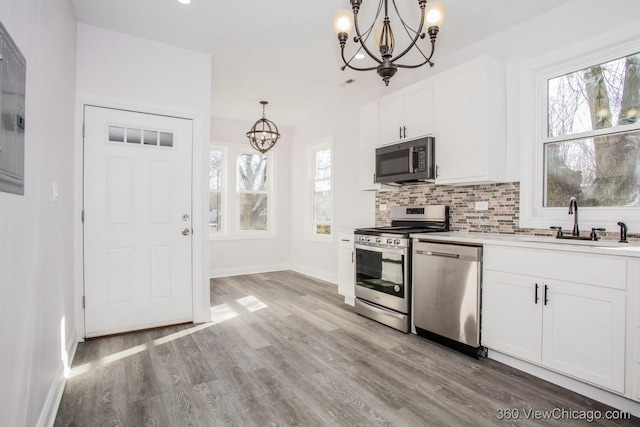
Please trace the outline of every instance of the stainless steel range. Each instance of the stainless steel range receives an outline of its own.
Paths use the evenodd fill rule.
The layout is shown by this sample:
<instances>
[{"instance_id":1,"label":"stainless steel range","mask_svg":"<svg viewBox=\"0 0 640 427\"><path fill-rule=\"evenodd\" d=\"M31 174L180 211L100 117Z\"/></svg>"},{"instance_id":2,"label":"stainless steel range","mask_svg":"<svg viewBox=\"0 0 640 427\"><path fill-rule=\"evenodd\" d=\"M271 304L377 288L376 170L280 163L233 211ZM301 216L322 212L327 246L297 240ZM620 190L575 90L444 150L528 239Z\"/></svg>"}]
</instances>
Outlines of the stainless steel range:
<instances>
[{"instance_id":1,"label":"stainless steel range","mask_svg":"<svg viewBox=\"0 0 640 427\"><path fill-rule=\"evenodd\" d=\"M448 207L443 205L430 205L428 206L395 206L390 208L391 226L355 229L356 274L355 293L355 312L406 333L410 331L411 317L411 243L410 234L449 231L449 218Z\"/></svg>"}]
</instances>

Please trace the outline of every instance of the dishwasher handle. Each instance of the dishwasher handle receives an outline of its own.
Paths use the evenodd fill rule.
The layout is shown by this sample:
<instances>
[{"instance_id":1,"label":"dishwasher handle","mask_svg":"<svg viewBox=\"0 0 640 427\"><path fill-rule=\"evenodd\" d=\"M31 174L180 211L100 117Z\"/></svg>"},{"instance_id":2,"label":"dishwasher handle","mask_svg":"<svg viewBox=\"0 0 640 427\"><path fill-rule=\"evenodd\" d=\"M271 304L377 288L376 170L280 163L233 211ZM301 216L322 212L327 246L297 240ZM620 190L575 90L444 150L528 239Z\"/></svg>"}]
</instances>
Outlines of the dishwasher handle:
<instances>
[{"instance_id":1,"label":"dishwasher handle","mask_svg":"<svg viewBox=\"0 0 640 427\"><path fill-rule=\"evenodd\" d=\"M432 251L428 251L416 250L415 253L420 255L435 256L451 258L457 259L460 258L460 254L450 253L436 252Z\"/></svg>"}]
</instances>

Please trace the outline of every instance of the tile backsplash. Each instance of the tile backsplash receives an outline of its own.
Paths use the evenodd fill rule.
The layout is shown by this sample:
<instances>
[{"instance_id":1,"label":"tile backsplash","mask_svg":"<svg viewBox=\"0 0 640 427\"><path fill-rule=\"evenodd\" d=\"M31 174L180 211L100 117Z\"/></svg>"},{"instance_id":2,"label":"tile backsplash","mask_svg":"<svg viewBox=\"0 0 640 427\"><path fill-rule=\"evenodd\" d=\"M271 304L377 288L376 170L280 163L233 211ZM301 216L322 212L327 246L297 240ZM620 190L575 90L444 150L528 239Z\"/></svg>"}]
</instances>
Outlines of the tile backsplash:
<instances>
[{"instance_id":1,"label":"tile backsplash","mask_svg":"<svg viewBox=\"0 0 640 427\"><path fill-rule=\"evenodd\" d=\"M450 230L459 231L511 234L544 235L554 235L554 231L547 229L519 228L519 207L520 187L519 182L502 183L460 186L437 185L433 184L405 185L394 191L378 191L376 195L376 226L390 225L389 211L380 211L380 204L388 206L442 204L449 206L450 214ZM618 233L611 232L600 234L603 239L618 239ZM488 206L487 210L475 210L476 202L487 202ZM637 236L630 236L630 241L638 241Z\"/></svg>"}]
</instances>

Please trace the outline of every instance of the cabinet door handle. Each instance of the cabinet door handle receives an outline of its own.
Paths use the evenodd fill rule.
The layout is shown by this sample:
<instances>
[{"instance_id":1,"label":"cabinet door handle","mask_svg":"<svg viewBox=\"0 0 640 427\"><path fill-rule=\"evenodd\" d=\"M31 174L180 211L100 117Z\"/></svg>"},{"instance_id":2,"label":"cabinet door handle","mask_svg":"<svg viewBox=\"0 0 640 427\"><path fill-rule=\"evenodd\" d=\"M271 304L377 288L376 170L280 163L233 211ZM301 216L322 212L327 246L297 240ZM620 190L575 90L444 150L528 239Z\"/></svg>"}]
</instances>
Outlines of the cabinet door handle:
<instances>
[{"instance_id":1,"label":"cabinet door handle","mask_svg":"<svg viewBox=\"0 0 640 427\"><path fill-rule=\"evenodd\" d=\"M538 294L539 286L536 282L535 287L535 297L534 301L536 305L537 304L539 300Z\"/></svg>"},{"instance_id":2,"label":"cabinet door handle","mask_svg":"<svg viewBox=\"0 0 640 427\"><path fill-rule=\"evenodd\" d=\"M544 290L544 305L546 306L548 303L548 287L545 283Z\"/></svg>"},{"instance_id":3,"label":"cabinet door handle","mask_svg":"<svg viewBox=\"0 0 640 427\"><path fill-rule=\"evenodd\" d=\"M399 127L399 139L402 139L402 127Z\"/></svg>"},{"instance_id":4,"label":"cabinet door handle","mask_svg":"<svg viewBox=\"0 0 640 427\"><path fill-rule=\"evenodd\" d=\"M403 126L403 138L406 138L406 126Z\"/></svg>"}]
</instances>

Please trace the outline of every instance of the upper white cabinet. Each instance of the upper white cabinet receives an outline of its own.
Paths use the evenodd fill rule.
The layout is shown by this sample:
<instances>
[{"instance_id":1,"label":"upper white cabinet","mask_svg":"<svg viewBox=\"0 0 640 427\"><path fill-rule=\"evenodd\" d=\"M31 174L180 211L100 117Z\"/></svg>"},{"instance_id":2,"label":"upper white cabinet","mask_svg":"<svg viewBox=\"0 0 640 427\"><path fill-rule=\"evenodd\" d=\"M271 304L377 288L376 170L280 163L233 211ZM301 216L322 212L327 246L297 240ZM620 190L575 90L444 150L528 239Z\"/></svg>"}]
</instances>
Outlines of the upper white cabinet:
<instances>
[{"instance_id":1,"label":"upper white cabinet","mask_svg":"<svg viewBox=\"0 0 640 427\"><path fill-rule=\"evenodd\" d=\"M362 190L382 190L397 189L394 187L375 183L375 151L379 145L378 122L378 113L379 109L378 100L362 105L359 110L359 188Z\"/></svg>"},{"instance_id":2,"label":"upper white cabinet","mask_svg":"<svg viewBox=\"0 0 640 427\"><path fill-rule=\"evenodd\" d=\"M487 56L483 56L449 70L433 77L433 131L436 141L437 184L460 184L504 181L506 169L505 104L505 69L503 64Z\"/></svg>"},{"instance_id":3,"label":"upper white cabinet","mask_svg":"<svg viewBox=\"0 0 640 427\"><path fill-rule=\"evenodd\" d=\"M433 91L432 80L428 79L388 95L379 100L379 145L385 145L402 141L414 139L433 133Z\"/></svg>"},{"instance_id":4,"label":"upper white cabinet","mask_svg":"<svg viewBox=\"0 0 640 427\"><path fill-rule=\"evenodd\" d=\"M625 332L626 314L627 260L622 257L589 255L578 253L517 248L485 246L484 253L482 327L482 344L490 349L522 359L619 393L625 393Z\"/></svg>"}]
</instances>

